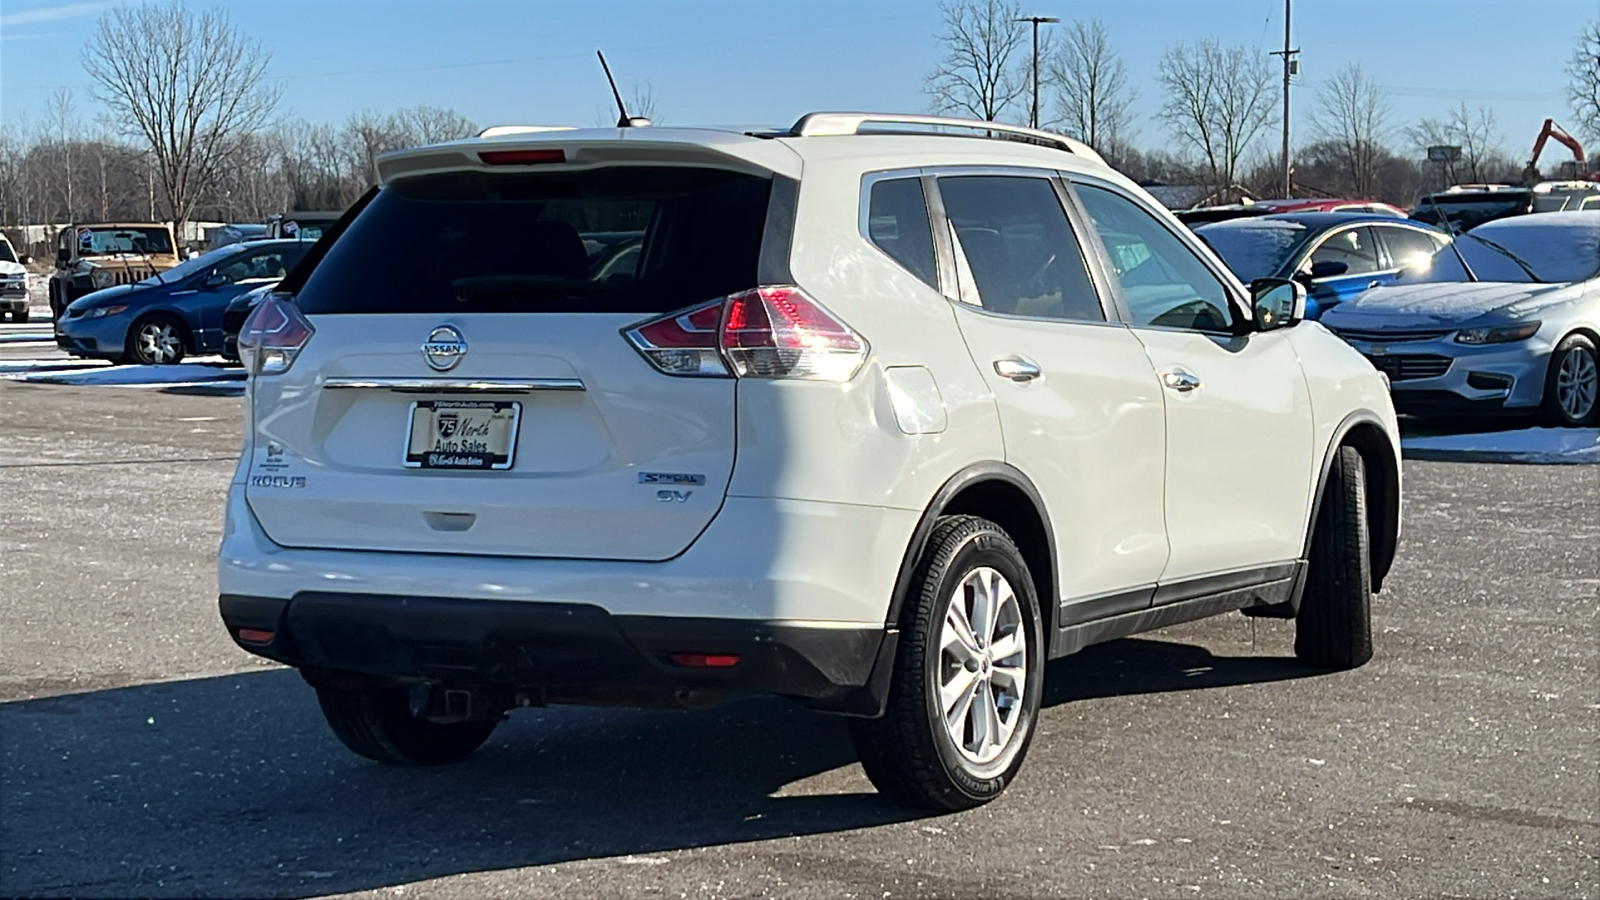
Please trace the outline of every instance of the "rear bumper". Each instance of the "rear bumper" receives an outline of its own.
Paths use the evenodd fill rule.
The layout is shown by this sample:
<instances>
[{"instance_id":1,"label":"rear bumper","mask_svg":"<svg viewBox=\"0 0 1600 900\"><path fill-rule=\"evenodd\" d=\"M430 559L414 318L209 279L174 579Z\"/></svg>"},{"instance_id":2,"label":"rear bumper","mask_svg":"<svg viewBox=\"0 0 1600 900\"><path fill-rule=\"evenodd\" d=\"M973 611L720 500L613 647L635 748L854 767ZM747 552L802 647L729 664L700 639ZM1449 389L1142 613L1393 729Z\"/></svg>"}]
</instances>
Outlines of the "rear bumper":
<instances>
[{"instance_id":1,"label":"rear bumper","mask_svg":"<svg viewBox=\"0 0 1600 900\"><path fill-rule=\"evenodd\" d=\"M239 646L256 654L304 669L311 680L334 673L531 693L536 702L674 706L708 703L743 694L776 694L800 698L813 708L862 715L880 713L897 640L881 626L869 627L664 616L613 616L597 606L577 603L515 602L321 592L306 592L287 599L222 594L219 603L223 620ZM734 664L708 667L675 663L674 653L738 657ZM241 640L240 629L271 633L271 640Z\"/></svg>"}]
</instances>

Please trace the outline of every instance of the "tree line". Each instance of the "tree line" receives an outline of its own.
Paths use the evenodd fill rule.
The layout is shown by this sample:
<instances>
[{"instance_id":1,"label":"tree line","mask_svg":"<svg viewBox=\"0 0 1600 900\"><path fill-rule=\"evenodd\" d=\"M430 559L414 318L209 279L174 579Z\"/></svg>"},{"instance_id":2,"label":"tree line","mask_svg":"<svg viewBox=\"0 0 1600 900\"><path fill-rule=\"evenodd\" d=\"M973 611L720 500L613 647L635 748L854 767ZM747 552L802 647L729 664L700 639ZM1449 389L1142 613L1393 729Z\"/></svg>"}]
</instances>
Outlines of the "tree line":
<instances>
[{"instance_id":1,"label":"tree line","mask_svg":"<svg viewBox=\"0 0 1600 900\"><path fill-rule=\"evenodd\" d=\"M0 222L19 224L121 219L255 221L284 210L344 208L377 180L375 158L390 150L471 136L478 126L454 110L425 106L355 113L339 124L284 119L280 114L281 87L266 75L271 51L231 25L223 10L194 11L179 0L108 9L82 52L101 116L87 120L71 90L58 89L37 122L9 116L0 132ZM1209 39L1173 45L1160 58L1156 79L1162 93L1156 119L1166 139L1161 147L1141 150L1133 106L1138 97L1104 23L1078 19L1042 32L1039 55L1042 126L1084 140L1136 181L1199 186L1203 194L1273 196L1281 191L1281 162L1269 139L1280 123L1281 85L1266 53ZM1521 181L1523 164L1508 154L1492 108L1461 106L1404 126L1395 122L1385 91L1354 63L1327 80L1313 95L1310 135L1292 154L1296 192L1381 199L1407 205L1420 193L1451 182ZM1025 122L1032 105L1033 54L1021 4L1015 0L943 0L940 61L924 85L934 111L993 121ZM1567 92L1578 133L1600 142L1600 23L1590 23L1579 35L1567 65ZM1460 159L1436 165L1425 160L1426 147L1461 147ZM636 113L654 115L655 99L646 91L635 96Z\"/></svg>"},{"instance_id":2,"label":"tree line","mask_svg":"<svg viewBox=\"0 0 1600 900\"><path fill-rule=\"evenodd\" d=\"M1139 97L1102 21L1074 20L1041 34L1039 45L1041 127L1083 140L1124 173L1138 181L1195 186L1214 198L1279 196L1282 192L1282 158L1274 138L1281 128L1282 66L1255 48L1207 39L1167 47L1158 64L1159 106L1155 118L1167 141L1160 149L1140 149L1133 106ZM1527 160L1512 158L1491 107L1461 104L1439 116L1403 124L1395 121L1386 90L1355 63L1335 73L1312 94L1309 137L1291 152L1295 193L1379 199L1407 206L1420 194L1456 182L1521 182ZM1026 125L1032 103L1032 48L1023 6L1015 0L943 0L939 41L944 57L926 79L925 89L936 112ZM1600 144L1600 23L1591 23L1578 35L1566 67L1568 100L1577 131L1586 140ZM1428 147L1460 147L1459 159L1428 161Z\"/></svg>"}]
</instances>

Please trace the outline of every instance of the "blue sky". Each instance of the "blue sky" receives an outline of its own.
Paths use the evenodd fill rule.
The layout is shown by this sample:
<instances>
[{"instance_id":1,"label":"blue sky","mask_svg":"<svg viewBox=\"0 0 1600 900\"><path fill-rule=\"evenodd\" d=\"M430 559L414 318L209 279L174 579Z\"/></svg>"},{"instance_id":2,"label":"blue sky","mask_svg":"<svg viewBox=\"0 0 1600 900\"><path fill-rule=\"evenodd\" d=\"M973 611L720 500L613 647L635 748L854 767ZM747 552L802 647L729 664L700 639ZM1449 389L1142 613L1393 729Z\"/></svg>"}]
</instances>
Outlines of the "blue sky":
<instances>
[{"instance_id":1,"label":"blue sky","mask_svg":"<svg viewBox=\"0 0 1600 900\"><path fill-rule=\"evenodd\" d=\"M363 107L382 111L420 103L453 107L480 124L529 123L594 125L610 100L592 51L604 48L624 89L648 83L665 123L789 123L805 111L825 109L924 111L922 80L938 59L939 16L935 0L586 0L278 0L222 3L237 25L274 51L270 72L284 84L284 114L334 122ZM1510 155L1522 159L1544 117L1569 120L1562 68L1581 23L1600 18L1600 0L1297 0L1293 22L1304 71L1294 95L1298 136L1319 83L1349 62L1360 62L1374 80L1390 89L1395 126L1443 112L1462 101L1494 108ZM1151 117L1159 104L1156 62L1167 45L1207 37L1269 50L1282 44L1283 0L1038 0L1027 7L1034 14L1103 19L1138 91L1139 144L1163 146L1166 134ZM79 53L99 14L115 3L78 0L0 0L0 121L39 121L48 95L59 85L72 86L85 119L95 112Z\"/></svg>"}]
</instances>

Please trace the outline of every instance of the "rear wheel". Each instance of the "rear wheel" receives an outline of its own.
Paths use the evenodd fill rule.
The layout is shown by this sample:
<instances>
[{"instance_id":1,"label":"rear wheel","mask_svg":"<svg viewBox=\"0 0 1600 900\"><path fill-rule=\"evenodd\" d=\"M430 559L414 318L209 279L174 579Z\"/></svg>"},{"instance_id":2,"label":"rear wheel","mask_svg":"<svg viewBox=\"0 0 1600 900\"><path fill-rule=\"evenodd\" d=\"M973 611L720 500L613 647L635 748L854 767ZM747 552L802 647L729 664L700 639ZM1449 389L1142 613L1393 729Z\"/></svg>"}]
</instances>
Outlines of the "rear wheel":
<instances>
[{"instance_id":1,"label":"rear wheel","mask_svg":"<svg viewBox=\"0 0 1600 900\"><path fill-rule=\"evenodd\" d=\"M25 309L15 311L11 313L11 318L14 323L28 323L30 316L29 310Z\"/></svg>"},{"instance_id":2,"label":"rear wheel","mask_svg":"<svg viewBox=\"0 0 1600 900\"><path fill-rule=\"evenodd\" d=\"M499 721L479 721L440 723L412 716L407 692L402 688L368 688L317 687L318 700L326 720L337 737L355 754L386 764L400 766L441 765L462 761L484 743Z\"/></svg>"},{"instance_id":3,"label":"rear wheel","mask_svg":"<svg viewBox=\"0 0 1600 900\"><path fill-rule=\"evenodd\" d=\"M1297 617L1295 655L1312 666L1337 669L1359 668L1373 656L1371 629L1371 578L1370 545L1363 460L1356 448L1341 445L1332 464L1313 535L1306 586Z\"/></svg>"},{"instance_id":4,"label":"rear wheel","mask_svg":"<svg viewBox=\"0 0 1600 900\"><path fill-rule=\"evenodd\" d=\"M994 523L971 515L942 518L931 533L908 594L886 713L881 718L851 720L852 737L869 780L886 796L904 803L943 810L958 810L982 805L1000 794L1019 771L1032 736L1042 692L1044 645L1037 600L1026 565L1011 538Z\"/></svg>"},{"instance_id":5,"label":"rear wheel","mask_svg":"<svg viewBox=\"0 0 1600 900\"><path fill-rule=\"evenodd\" d=\"M179 323L165 316L154 316L139 321L129 330L124 356L124 362L150 365L175 364L183 359L185 352L183 329Z\"/></svg>"},{"instance_id":6,"label":"rear wheel","mask_svg":"<svg viewBox=\"0 0 1600 900\"><path fill-rule=\"evenodd\" d=\"M1543 406L1546 418L1551 424L1568 427L1588 426L1600 421L1600 356L1594 343L1584 335L1574 334L1562 339L1551 355Z\"/></svg>"}]
</instances>

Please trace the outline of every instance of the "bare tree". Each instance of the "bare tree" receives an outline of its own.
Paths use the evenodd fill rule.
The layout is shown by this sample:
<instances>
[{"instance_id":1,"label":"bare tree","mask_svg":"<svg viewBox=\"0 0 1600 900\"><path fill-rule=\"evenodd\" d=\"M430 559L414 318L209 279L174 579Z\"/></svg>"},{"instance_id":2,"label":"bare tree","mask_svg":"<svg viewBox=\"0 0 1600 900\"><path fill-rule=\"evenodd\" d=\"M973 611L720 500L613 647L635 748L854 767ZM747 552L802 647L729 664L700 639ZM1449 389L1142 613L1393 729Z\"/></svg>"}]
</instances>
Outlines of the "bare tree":
<instances>
[{"instance_id":1,"label":"bare tree","mask_svg":"<svg viewBox=\"0 0 1600 900\"><path fill-rule=\"evenodd\" d=\"M83 53L84 68L97 84L97 94L117 121L124 122L130 134L144 140L152 153L154 179L159 185L165 212L180 231L240 137L260 129L270 117L283 91L264 80L270 55L258 41L237 32L220 9L194 14L179 0L160 5L118 6L103 14Z\"/></svg>"},{"instance_id":2,"label":"bare tree","mask_svg":"<svg viewBox=\"0 0 1600 900\"><path fill-rule=\"evenodd\" d=\"M1503 139L1493 109L1484 105L1472 110L1464 101L1443 119L1425 118L1406 129L1406 137L1420 152L1434 146L1452 146L1460 148L1460 162L1447 164L1443 172L1446 180L1454 181L1464 176L1469 182L1487 182L1506 175L1505 171L1509 163L1502 144Z\"/></svg>"},{"instance_id":3,"label":"bare tree","mask_svg":"<svg viewBox=\"0 0 1600 900\"><path fill-rule=\"evenodd\" d=\"M658 105L650 84L648 82L634 87L628 107L630 115L649 119L655 124L661 124L658 114Z\"/></svg>"},{"instance_id":4,"label":"bare tree","mask_svg":"<svg viewBox=\"0 0 1600 900\"><path fill-rule=\"evenodd\" d=\"M1600 142L1600 22L1589 22L1578 38L1566 67L1568 79L1567 95L1579 129L1585 140Z\"/></svg>"},{"instance_id":5,"label":"bare tree","mask_svg":"<svg viewBox=\"0 0 1600 900\"><path fill-rule=\"evenodd\" d=\"M1277 98L1274 79L1263 55L1245 46L1222 47L1217 41L1208 39L1193 45L1176 45L1169 48L1159 63L1159 78L1168 95L1157 117L1166 124L1174 138L1201 154L1212 187L1227 190L1237 183L1240 161L1263 130L1276 121L1275 102Z\"/></svg>"},{"instance_id":6,"label":"bare tree","mask_svg":"<svg viewBox=\"0 0 1600 900\"><path fill-rule=\"evenodd\" d=\"M79 212L75 187L75 145L80 135L80 123L77 116L73 93L69 87L58 87L52 94L47 104L45 118L45 127L57 144L63 161L57 172L61 180L61 204L68 218L76 218Z\"/></svg>"},{"instance_id":7,"label":"bare tree","mask_svg":"<svg viewBox=\"0 0 1600 900\"><path fill-rule=\"evenodd\" d=\"M1128 87L1125 69L1117 53L1110 47L1107 29L1102 21L1095 19L1090 21L1074 20L1058 49L1049 58L1047 69L1049 84L1056 90L1056 106L1061 128L1069 135L1080 139L1101 152L1114 152L1133 137L1131 106L1139 95Z\"/></svg>"},{"instance_id":8,"label":"bare tree","mask_svg":"<svg viewBox=\"0 0 1600 900\"><path fill-rule=\"evenodd\" d=\"M1318 141L1337 149L1342 162L1342 183L1335 188L1338 192L1364 198L1374 196L1380 160L1387 154L1382 145L1390 130L1389 119L1391 108L1383 89L1367 77L1359 64L1351 64L1332 77L1318 92L1311 118L1312 133Z\"/></svg>"},{"instance_id":9,"label":"bare tree","mask_svg":"<svg viewBox=\"0 0 1600 900\"><path fill-rule=\"evenodd\" d=\"M1018 70L1018 53L1027 41L1027 29L1019 22L1023 10L1015 0L943 0L939 6L946 30L936 38L945 49L945 57L928 78L925 87L935 111L990 121L999 121L1027 93L1029 81Z\"/></svg>"}]
</instances>

